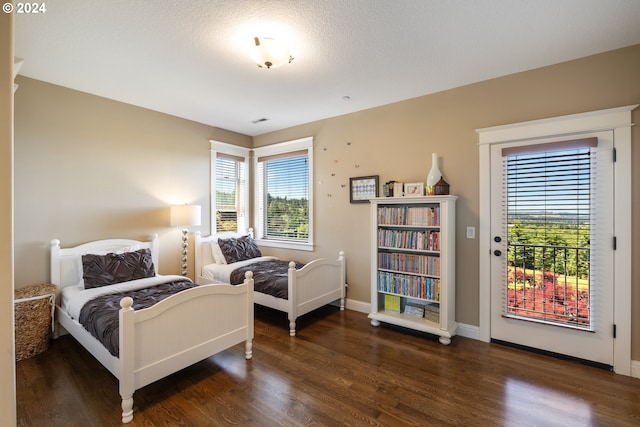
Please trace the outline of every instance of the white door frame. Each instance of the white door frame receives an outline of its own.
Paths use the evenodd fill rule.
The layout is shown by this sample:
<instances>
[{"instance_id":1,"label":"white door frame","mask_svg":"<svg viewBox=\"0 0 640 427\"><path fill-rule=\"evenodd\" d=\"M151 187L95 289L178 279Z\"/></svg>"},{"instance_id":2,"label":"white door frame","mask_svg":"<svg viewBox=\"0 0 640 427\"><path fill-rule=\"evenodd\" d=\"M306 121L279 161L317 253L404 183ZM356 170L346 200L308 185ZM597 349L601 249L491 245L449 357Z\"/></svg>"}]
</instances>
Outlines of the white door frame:
<instances>
[{"instance_id":1,"label":"white door frame","mask_svg":"<svg viewBox=\"0 0 640 427\"><path fill-rule=\"evenodd\" d=\"M632 225L631 156L631 113L638 105L622 107L519 123L487 128L477 129L479 136L479 196L479 247L480 265L479 300L480 304L479 337L482 341L489 342L491 338L491 280L490 261L491 257L490 220L491 213L490 174L490 144L541 138L545 137L568 136L591 131L611 130L614 134L614 144L617 154L617 160L614 166L614 218L617 247L614 264L614 321L616 325L616 338L614 342L614 372L631 376L631 277L632 269L631 258L632 242L630 230Z\"/></svg>"}]
</instances>

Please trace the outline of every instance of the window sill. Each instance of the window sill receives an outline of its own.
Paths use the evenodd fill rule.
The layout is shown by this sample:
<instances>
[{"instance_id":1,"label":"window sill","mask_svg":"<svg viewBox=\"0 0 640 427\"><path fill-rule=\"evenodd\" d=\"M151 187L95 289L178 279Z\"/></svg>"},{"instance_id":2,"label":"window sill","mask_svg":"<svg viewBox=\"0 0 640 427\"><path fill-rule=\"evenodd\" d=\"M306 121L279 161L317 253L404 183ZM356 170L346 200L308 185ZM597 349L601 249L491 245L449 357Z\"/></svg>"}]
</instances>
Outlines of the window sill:
<instances>
[{"instance_id":1,"label":"window sill","mask_svg":"<svg viewBox=\"0 0 640 427\"><path fill-rule=\"evenodd\" d=\"M304 243L284 241L280 240L266 239L255 239L255 241L259 246L280 248L285 249L297 250L306 251L314 251L313 243Z\"/></svg>"}]
</instances>

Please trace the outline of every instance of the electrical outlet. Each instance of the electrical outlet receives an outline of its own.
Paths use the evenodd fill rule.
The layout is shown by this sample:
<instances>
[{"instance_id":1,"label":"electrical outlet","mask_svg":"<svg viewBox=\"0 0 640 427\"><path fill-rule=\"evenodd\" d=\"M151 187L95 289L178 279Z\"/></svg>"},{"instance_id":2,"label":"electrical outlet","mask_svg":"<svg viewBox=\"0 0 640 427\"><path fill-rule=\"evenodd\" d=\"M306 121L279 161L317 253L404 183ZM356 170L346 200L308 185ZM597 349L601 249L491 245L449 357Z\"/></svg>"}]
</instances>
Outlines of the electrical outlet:
<instances>
[{"instance_id":1,"label":"electrical outlet","mask_svg":"<svg viewBox=\"0 0 640 427\"><path fill-rule=\"evenodd\" d=\"M475 239L475 227L468 226L466 230L466 237L469 239Z\"/></svg>"}]
</instances>

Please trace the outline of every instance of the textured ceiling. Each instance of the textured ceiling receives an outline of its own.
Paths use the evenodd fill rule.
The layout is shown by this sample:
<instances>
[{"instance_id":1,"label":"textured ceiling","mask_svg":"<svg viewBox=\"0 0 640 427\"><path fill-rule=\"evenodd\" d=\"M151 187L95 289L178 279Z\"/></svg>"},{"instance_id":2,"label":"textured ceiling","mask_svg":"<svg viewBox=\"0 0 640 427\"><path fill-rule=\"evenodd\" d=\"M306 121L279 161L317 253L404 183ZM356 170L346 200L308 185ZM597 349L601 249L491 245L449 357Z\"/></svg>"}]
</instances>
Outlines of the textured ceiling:
<instances>
[{"instance_id":1,"label":"textured ceiling","mask_svg":"<svg viewBox=\"0 0 640 427\"><path fill-rule=\"evenodd\" d=\"M25 60L19 74L252 136L333 116L340 115L510 74L640 43L640 0L229 0L54 0L46 2L45 14L16 14L15 53ZM260 69L250 61L247 51L255 36L267 36L287 41L296 60L277 69ZM253 124L262 117L270 120Z\"/></svg>"}]
</instances>

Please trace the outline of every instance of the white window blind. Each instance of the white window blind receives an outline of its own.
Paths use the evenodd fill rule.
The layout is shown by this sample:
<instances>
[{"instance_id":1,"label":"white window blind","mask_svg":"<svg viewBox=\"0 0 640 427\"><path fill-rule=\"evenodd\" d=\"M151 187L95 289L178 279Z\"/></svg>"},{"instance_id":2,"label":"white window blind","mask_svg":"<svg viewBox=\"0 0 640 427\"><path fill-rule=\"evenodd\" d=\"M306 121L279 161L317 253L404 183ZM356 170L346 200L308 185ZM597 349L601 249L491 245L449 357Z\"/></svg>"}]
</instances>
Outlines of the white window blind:
<instances>
[{"instance_id":1,"label":"white window blind","mask_svg":"<svg viewBox=\"0 0 640 427\"><path fill-rule=\"evenodd\" d=\"M289 240L294 240L306 242L309 236L309 160L306 151L302 153L294 153L290 156L277 156L273 159L269 157L258 159L258 174L263 177L264 187L263 194L264 206L262 222L264 233L264 237Z\"/></svg>"},{"instance_id":2,"label":"white window blind","mask_svg":"<svg viewBox=\"0 0 640 427\"><path fill-rule=\"evenodd\" d=\"M299 245L312 245L312 190L311 186L312 178L312 138L306 138L301 140L264 147L254 150L256 184L255 188L256 208L256 237L262 240L261 244L287 247L298 244L297 248L306 249Z\"/></svg>"},{"instance_id":3,"label":"white window blind","mask_svg":"<svg viewBox=\"0 0 640 427\"><path fill-rule=\"evenodd\" d=\"M595 186L595 151L591 148L597 146L597 138L582 139L535 145L505 148L502 152L504 165L504 182L506 186L506 213L508 244L508 277L505 298L505 315L587 329L591 329L591 243Z\"/></svg>"},{"instance_id":4,"label":"white window blind","mask_svg":"<svg viewBox=\"0 0 640 427\"><path fill-rule=\"evenodd\" d=\"M236 231L243 232L246 227L246 200L247 176L245 159L240 157L235 156L222 153L217 153L215 161L215 216L216 232L231 231Z\"/></svg>"},{"instance_id":5,"label":"white window blind","mask_svg":"<svg viewBox=\"0 0 640 427\"><path fill-rule=\"evenodd\" d=\"M242 233L247 232L249 226L248 221L249 191L249 155L250 149L217 141L211 141L211 232L232 231Z\"/></svg>"}]
</instances>

